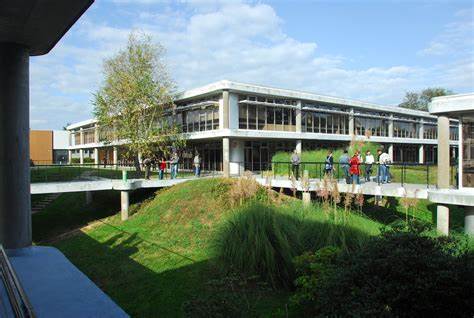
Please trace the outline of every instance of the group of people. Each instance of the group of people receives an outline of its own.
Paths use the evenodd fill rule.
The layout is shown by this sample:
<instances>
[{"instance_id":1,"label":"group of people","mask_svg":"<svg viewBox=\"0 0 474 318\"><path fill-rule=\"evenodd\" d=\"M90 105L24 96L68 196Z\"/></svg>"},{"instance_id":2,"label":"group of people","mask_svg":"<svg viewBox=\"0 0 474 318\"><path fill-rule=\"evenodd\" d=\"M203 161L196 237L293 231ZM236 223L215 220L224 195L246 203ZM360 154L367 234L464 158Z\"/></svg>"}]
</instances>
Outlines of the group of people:
<instances>
[{"instance_id":1,"label":"group of people","mask_svg":"<svg viewBox=\"0 0 474 318\"><path fill-rule=\"evenodd\" d=\"M355 151L351 158L346 149L339 159L339 164L343 172L347 184L360 184L361 172L360 166L364 164L364 176L366 182L370 182L373 171L374 164L378 164L378 169L377 180L381 183L391 183L390 170L391 159L389 155L381 149L377 149L377 162L370 150L367 150L363 159L360 151ZM325 174L331 177L333 176L334 168L334 161L333 152L330 150L327 155L324 164L324 168ZM301 161L300 154L295 150L291 157L292 172L296 179L299 179L299 168Z\"/></svg>"},{"instance_id":2,"label":"group of people","mask_svg":"<svg viewBox=\"0 0 474 318\"><path fill-rule=\"evenodd\" d=\"M142 164L144 168L145 172L145 179L150 179L152 169L155 170L158 168L159 175L159 179L162 180L164 176L167 166L169 163L170 171L170 175L171 179L176 179L178 174L178 167L180 158L177 152L173 152L173 153L168 161L164 156L159 159L155 156L143 160ZM201 159L200 155L196 151L193 161L194 175L199 178L201 174Z\"/></svg>"}]
</instances>

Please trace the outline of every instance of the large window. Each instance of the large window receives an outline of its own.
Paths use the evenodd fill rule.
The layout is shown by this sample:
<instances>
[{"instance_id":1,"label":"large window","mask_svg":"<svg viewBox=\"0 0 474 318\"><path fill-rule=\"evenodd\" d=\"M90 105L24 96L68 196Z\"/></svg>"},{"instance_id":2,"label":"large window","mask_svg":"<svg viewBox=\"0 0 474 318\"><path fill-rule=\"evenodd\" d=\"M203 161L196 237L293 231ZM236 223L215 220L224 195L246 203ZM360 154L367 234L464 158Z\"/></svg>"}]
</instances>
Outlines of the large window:
<instances>
[{"instance_id":1,"label":"large window","mask_svg":"<svg viewBox=\"0 0 474 318\"><path fill-rule=\"evenodd\" d=\"M451 126L450 129L450 140L459 140L459 127L457 126Z\"/></svg>"},{"instance_id":2,"label":"large window","mask_svg":"<svg viewBox=\"0 0 474 318\"><path fill-rule=\"evenodd\" d=\"M393 124L393 135L394 137L403 138L419 138L419 126L416 122L406 121L397 121L395 120Z\"/></svg>"},{"instance_id":3,"label":"large window","mask_svg":"<svg viewBox=\"0 0 474 318\"><path fill-rule=\"evenodd\" d=\"M206 107L208 108L184 111L176 118L181 118L182 124L182 128L184 132L194 132L210 130L214 130L219 128L219 113L217 107Z\"/></svg>"},{"instance_id":4,"label":"large window","mask_svg":"<svg viewBox=\"0 0 474 318\"><path fill-rule=\"evenodd\" d=\"M425 123L423 127L423 138L426 139L437 139L437 125L435 124L427 124Z\"/></svg>"},{"instance_id":5,"label":"large window","mask_svg":"<svg viewBox=\"0 0 474 318\"><path fill-rule=\"evenodd\" d=\"M302 111L302 130L306 132L322 133L333 134L349 134L348 128L349 126L349 116L344 114L323 113L308 111Z\"/></svg>"},{"instance_id":6,"label":"large window","mask_svg":"<svg viewBox=\"0 0 474 318\"><path fill-rule=\"evenodd\" d=\"M83 130L84 140L84 144L88 144L96 142L95 141L95 128L88 128Z\"/></svg>"},{"instance_id":7,"label":"large window","mask_svg":"<svg viewBox=\"0 0 474 318\"><path fill-rule=\"evenodd\" d=\"M241 103L239 106L239 129L264 130L291 131L296 131L295 109L269 106Z\"/></svg>"},{"instance_id":8,"label":"large window","mask_svg":"<svg viewBox=\"0 0 474 318\"><path fill-rule=\"evenodd\" d=\"M388 129L389 131L389 126L388 119L377 118L355 117L355 131L356 135L360 135L362 136L366 135L375 136L382 136L386 137L389 136Z\"/></svg>"},{"instance_id":9,"label":"large window","mask_svg":"<svg viewBox=\"0 0 474 318\"><path fill-rule=\"evenodd\" d=\"M462 183L462 187L474 187L474 117L463 117L462 120Z\"/></svg>"}]
</instances>

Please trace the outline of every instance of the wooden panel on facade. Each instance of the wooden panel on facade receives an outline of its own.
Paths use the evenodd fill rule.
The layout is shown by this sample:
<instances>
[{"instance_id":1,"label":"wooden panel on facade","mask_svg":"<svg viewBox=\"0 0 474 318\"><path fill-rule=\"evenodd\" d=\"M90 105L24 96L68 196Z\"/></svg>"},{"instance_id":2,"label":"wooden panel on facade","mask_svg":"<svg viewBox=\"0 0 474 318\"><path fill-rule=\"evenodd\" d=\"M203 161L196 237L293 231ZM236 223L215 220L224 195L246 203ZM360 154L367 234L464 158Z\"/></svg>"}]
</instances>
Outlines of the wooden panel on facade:
<instances>
[{"instance_id":1,"label":"wooden panel on facade","mask_svg":"<svg viewBox=\"0 0 474 318\"><path fill-rule=\"evenodd\" d=\"M30 158L35 165L44 164L53 164L53 131L45 130L30 130Z\"/></svg>"}]
</instances>

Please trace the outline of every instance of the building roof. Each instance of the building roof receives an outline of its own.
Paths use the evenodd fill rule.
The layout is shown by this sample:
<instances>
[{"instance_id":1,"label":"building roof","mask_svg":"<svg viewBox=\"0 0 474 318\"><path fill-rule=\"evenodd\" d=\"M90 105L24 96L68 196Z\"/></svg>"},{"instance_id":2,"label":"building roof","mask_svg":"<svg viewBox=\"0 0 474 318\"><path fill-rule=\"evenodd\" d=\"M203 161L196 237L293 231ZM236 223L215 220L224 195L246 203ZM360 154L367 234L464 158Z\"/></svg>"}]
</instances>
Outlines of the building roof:
<instances>
[{"instance_id":1,"label":"building roof","mask_svg":"<svg viewBox=\"0 0 474 318\"><path fill-rule=\"evenodd\" d=\"M470 93L466 94L461 94L445 96L437 97L433 98L429 106L429 110L431 114L440 115L445 115L453 117L463 114L474 113L474 93Z\"/></svg>"},{"instance_id":2,"label":"building roof","mask_svg":"<svg viewBox=\"0 0 474 318\"><path fill-rule=\"evenodd\" d=\"M33 56L46 54L51 50L60 39L89 7L95 0L16 0L12 1L6 0L0 1L0 43L7 42L23 45L29 48L29 53Z\"/></svg>"}]
</instances>

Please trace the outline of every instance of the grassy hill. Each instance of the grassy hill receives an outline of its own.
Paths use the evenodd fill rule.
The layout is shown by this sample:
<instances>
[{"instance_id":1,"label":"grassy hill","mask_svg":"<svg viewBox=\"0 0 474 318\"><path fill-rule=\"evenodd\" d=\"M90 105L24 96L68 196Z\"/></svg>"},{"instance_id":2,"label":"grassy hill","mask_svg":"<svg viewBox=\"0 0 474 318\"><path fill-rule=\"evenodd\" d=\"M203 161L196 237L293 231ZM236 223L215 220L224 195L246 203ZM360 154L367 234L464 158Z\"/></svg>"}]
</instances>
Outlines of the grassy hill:
<instances>
[{"instance_id":1,"label":"grassy hill","mask_svg":"<svg viewBox=\"0 0 474 318\"><path fill-rule=\"evenodd\" d=\"M182 317L187 312L198 317L206 317L208 311L229 310L221 313L224 317L236 312L245 312L244 316L283 317L287 315L286 305L290 294L286 286L275 287L283 278L292 281L292 258L306 250L314 250L326 245L336 245L350 249L372 236L378 234L381 226L396 219L405 219L400 207L393 201L390 209L368 209L372 218L359 213L340 213L336 216L323 212L319 205L304 209L299 200L256 186L252 199L239 200L239 191L250 197L252 185L240 183L240 189L235 187L238 180L216 178L190 181L158 192L146 200L132 206L132 215L128 221L122 223L118 215L109 216L90 225L75 234L52 243L128 313L135 317ZM32 217L42 219L37 224L46 225L48 217L59 217L57 205L52 204L52 211L46 210ZM417 211L417 217L429 218L431 214L425 203L418 203L423 212ZM63 210L68 206L66 198L62 198ZM259 272L261 277L252 276L253 272Z\"/></svg>"}]
</instances>

